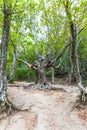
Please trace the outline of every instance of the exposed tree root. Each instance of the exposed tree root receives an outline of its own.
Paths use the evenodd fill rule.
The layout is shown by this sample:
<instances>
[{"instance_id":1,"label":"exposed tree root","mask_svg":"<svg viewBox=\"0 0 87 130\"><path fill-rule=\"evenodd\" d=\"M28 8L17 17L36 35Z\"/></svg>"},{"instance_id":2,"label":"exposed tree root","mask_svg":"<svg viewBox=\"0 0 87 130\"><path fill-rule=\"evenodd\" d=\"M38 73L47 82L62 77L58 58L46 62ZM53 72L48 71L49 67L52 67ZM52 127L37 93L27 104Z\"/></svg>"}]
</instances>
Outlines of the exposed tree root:
<instances>
[{"instance_id":1,"label":"exposed tree root","mask_svg":"<svg viewBox=\"0 0 87 130\"><path fill-rule=\"evenodd\" d=\"M78 99L75 103L75 104L72 109L72 110L76 109L81 110L79 109L83 109L87 110L87 102L83 102L83 101Z\"/></svg>"},{"instance_id":2,"label":"exposed tree root","mask_svg":"<svg viewBox=\"0 0 87 130\"><path fill-rule=\"evenodd\" d=\"M66 90L60 87L61 88L52 87L51 90L56 90L66 92Z\"/></svg>"},{"instance_id":3,"label":"exposed tree root","mask_svg":"<svg viewBox=\"0 0 87 130\"><path fill-rule=\"evenodd\" d=\"M80 97L80 101L86 104L87 104L87 93L81 93L79 97Z\"/></svg>"},{"instance_id":4,"label":"exposed tree root","mask_svg":"<svg viewBox=\"0 0 87 130\"><path fill-rule=\"evenodd\" d=\"M47 90L45 91L49 90L53 90L57 91L55 90L66 92L66 90L62 88L58 88L49 83L45 84L44 85L42 84L31 84L27 86L24 86L24 88L32 89L45 90L43 91Z\"/></svg>"},{"instance_id":5,"label":"exposed tree root","mask_svg":"<svg viewBox=\"0 0 87 130\"><path fill-rule=\"evenodd\" d=\"M0 102L0 113L6 112L6 113L8 116L11 112L12 108L11 107L11 103L7 100L3 102Z\"/></svg>"},{"instance_id":6,"label":"exposed tree root","mask_svg":"<svg viewBox=\"0 0 87 130\"><path fill-rule=\"evenodd\" d=\"M31 109L33 106L34 105L31 106L27 109L22 109L13 104L13 103L7 101L4 103L0 103L1 104L0 107L0 113L4 113L5 112L7 116L9 116L13 110L18 111L31 111Z\"/></svg>"}]
</instances>

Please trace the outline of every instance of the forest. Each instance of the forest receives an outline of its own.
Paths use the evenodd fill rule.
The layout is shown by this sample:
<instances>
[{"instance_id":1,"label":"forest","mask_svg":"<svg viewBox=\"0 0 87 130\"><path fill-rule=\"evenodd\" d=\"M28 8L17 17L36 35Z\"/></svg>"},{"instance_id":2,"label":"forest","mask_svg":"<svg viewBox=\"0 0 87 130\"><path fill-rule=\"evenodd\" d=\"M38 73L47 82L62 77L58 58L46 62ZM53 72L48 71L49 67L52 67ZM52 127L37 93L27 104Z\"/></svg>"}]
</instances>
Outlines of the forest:
<instances>
[{"instance_id":1,"label":"forest","mask_svg":"<svg viewBox=\"0 0 87 130\"><path fill-rule=\"evenodd\" d=\"M23 116L23 121L25 116L28 120L27 127L22 129L25 130L69 130L79 130L86 130L87 128L87 91L87 43L87 0L0 0L0 116L0 130L19 130L19 126L22 130L21 118L19 118L20 123L16 127L11 122L9 125L9 120L14 122L14 116L16 114L15 121L18 121L17 117ZM8 124L3 123L3 117ZM68 117L66 113L71 114L71 117ZM47 114L52 117L48 120ZM38 103L40 103L39 105L42 109L38 109ZM86 125L81 125L81 122L82 121ZM68 108L66 112L63 107ZM46 117L50 125L47 124ZM73 123L73 118L77 119ZM52 114L52 108L54 111L54 114ZM65 116L64 114L60 115L65 111ZM75 115L76 114L78 115L78 119ZM65 121L69 119L68 123ZM46 112L46 115L42 114ZM72 117L73 113L75 117ZM36 117L36 116L38 117L38 122ZM63 123L63 126L59 124ZM80 123L78 120L81 119ZM47 109L44 111L45 107ZM57 115L55 113L58 112ZM80 125L78 125L78 121ZM7 128L4 126L8 126Z\"/></svg>"}]
</instances>

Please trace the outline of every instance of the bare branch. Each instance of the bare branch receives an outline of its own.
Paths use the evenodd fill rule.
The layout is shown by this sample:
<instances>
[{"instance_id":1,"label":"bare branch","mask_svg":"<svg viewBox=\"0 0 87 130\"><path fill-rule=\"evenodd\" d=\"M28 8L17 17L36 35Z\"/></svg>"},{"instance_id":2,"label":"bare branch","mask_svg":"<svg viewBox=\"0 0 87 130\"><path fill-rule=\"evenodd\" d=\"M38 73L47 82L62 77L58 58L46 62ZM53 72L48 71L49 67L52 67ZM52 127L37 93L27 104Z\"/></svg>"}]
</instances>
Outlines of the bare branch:
<instances>
[{"instance_id":1,"label":"bare branch","mask_svg":"<svg viewBox=\"0 0 87 130\"><path fill-rule=\"evenodd\" d=\"M32 68L32 64L30 64L22 59L17 58L17 60L23 63L29 67L30 68Z\"/></svg>"},{"instance_id":2,"label":"bare branch","mask_svg":"<svg viewBox=\"0 0 87 130\"><path fill-rule=\"evenodd\" d=\"M81 29L80 29L78 33L76 34L79 35L84 29L85 31L85 27Z\"/></svg>"},{"instance_id":3,"label":"bare branch","mask_svg":"<svg viewBox=\"0 0 87 130\"><path fill-rule=\"evenodd\" d=\"M62 48L57 54L56 58L52 60L52 61L47 64L47 68L54 66L56 61L60 58L61 58L64 53L65 53L66 49L70 46L71 42L70 42Z\"/></svg>"},{"instance_id":4,"label":"bare branch","mask_svg":"<svg viewBox=\"0 0 87 130\"><path fill-rule=\"evenodd\" d=\"M34 70L39 71L37 72L42 73L41 69L37 68L39 67L34 65L35 64L30 64L26 61L22 59L17 58L17 60L28 66L28 68L32 68Z\"/></svg>"},{"instance_id":5,"label":"bare branch","mask_svg":"<svg viewBox=\"0 0 87 130\"><path fill-rule=\"evenodd\" d=\"M66 49L70 46L71 42L70 42L62 48L58 53L55 59L56 62L64 53L65 53Z\"/></svg>"}]
</instances>

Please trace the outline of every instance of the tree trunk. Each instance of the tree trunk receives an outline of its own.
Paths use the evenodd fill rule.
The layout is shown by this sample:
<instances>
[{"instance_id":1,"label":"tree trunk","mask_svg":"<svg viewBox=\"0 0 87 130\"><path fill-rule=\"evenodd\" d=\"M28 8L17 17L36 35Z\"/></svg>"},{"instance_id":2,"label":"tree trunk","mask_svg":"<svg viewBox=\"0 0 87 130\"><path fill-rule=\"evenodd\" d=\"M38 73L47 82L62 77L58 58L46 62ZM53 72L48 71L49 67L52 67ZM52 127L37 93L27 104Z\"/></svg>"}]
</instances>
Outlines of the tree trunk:
<instances>
[{"instance_id":1,"label":"tree trunk","mask_svg":"<svg viewBox=\"0 0 87 130\"><path fill-rule=\"evenodd\" d=\"M43 72L41 73L38 72L38 78L37 82L38 84L42 84L42 86L45 85L46 81L45 70L44 69L40 70Z\"/></svg>"},{"instance_id":2,"label":"tree trunk","mask_svg":"<svg viewBox=\"0 0 87 130\"><path fill-rule=\"evenodd\" d=\"M9 105L9 103L7 97L7 86L6 71L6 63L7 53L8 41L10 26L10 21L9 14L8 3L7 5L6 1L4 1L4 16L3 23L2 34L2 38L0 48L1 46L0 51L1 56L0 59L0 102L1 106L5 106L4 107Z\"/></svg>"},{"instance_id":3,"label":"tree trunk","mask_svg":"<svg viewBox=\"0 0 87 130\"><path fill-rule=\"evenodd\" d=\"M36 34L37 36L36 31L36 21L34 19L34 29L33 27L34 35L34 42L36 50L35 49L36 53L36 57L37 59L39 55L38 51L37 38Z\"/></svg>"},{"instance_id":4,"label":"tree trunk","mask_svg":"<svg viewBox=\"0 0 87 130\"><path fill-rule=\"evenodd\" d=\"M79 69L78 57L77 52L77 46L76 35L76 31L75 33L76 29L74 28L74 24L72 23L70 24L70 28L71 34L72 44L71 57L73 74L78 85L80 91L82 95L83 98L84 93L85 95L85 90L83 84L82 85L82 80ZM83 100L84 99L82 99L82 100Z\"/></svg>"},{"instance_id":5,"label":"tree trunk","mask_svg":"<svg viewBox=\"0 0 87 130\"><path fill-rule=\"evenodd\" d=\"M71 37L72 46L71 44L71 71L72 77L76 82L76 75L75 71L77 70L77 65L76 61L77 57L75 56L77 56L76 51L76 45L77 47L76 43L77 45L76 40L76 35L73 23L70 23L70 27Z\"/></svg>"},{"instance_id":6,"label":"tree trunk","mask_svg":"<svg viewBox=\"0 0 87 130\"><path fill-rule=\"evenodd\" d=\"M70 12L69 7L70 9L69 4L69 0L67 0L66 3L65 7L67 18L68 16L69 24L71 39L71 64L72 68L71 68L73 76L74 76L76 81L78 85L78 87L80 91L81 95L81 99L82 101L86 101L87 99L86 97L87 95L85 91L84 87L82 83L82 79L80 74L79 67L78 59L77 52L77 30L76 26L73 21L72 18L72 14Z\"/></svg>"},{"instance_id":7,"label":"tree trunk","mask_svg":"<svg viewBox=\"0 0 87 130\"><path fill-rule=\"evenodd\" d=\"M54 77L55 79L54 74L54 67L51 67L52 77L52 84L56 84L55 83Z\"/></svg>"},{"instance_id":8,"label":"tree trunk","mask_svg":"<svg viewBox=\"0 0 87 130\"><path fill-rule=\"evenodd\" d=\"M17 50L18 49L16 49L13 55L13 60L11 65L10 74L9 81L7 82L13 82L14 74L15 66L16 62Z\"/></svg>"},{"instance_id":9,"label":"tree trunk","mask_svg":"<svg viewBox=\"0 0 87 130\"><path fill-rule=\"evenodd\" d=\"M35 10L34 14L35 12L34 17L32 25L33 24L32 28L33 26L34 39L35 48L36 58L38 58L39 54L38 50L37 37L36 22L36 8Z\"/></svg>"},{"instance_id":10,"label":"tree trunk","mask_svg":"<svg viewBox=\"0 0 87 130\"><path fill-rule=\"evenodd\" d=\"M71 38L72 45L71 52L71 57L72 69L73 73L72 71L74 78L75 76L75 79L78 85L79 91L80 89L81 96L81 100L84 101L86 100L86 93L84 87L82 83L82 80L79 69L78 57L77 52L77 44L76 35L77 37L76 32L76 28L74 24L72 23L74 22L70 22L70 26Z\"/></svg>"},{"instance_id":11,"label":"tree trunk","mask_svg":"<svg viewBox=\"0 0 87 130\"><path fill-rule=\"evenodd\" d=\"M37 75L37 84L39 84L41 88L45 87L43 86L47 84L46 77L46 73L45 62L45 58L42 57L37 60L38 68L36 69Z\"/></svg>"}]
</instances>

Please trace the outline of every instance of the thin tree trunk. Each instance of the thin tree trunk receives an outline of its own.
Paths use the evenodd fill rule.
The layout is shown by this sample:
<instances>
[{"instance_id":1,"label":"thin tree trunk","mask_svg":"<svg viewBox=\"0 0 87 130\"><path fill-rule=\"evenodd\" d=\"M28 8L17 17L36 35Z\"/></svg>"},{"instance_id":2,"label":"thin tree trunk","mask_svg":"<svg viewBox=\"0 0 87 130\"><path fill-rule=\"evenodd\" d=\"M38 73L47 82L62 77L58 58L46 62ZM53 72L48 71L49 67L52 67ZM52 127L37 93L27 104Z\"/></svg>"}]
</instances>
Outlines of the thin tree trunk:
<instances>
[{"instance_id":1,"label":"thin tree trunk","mask_svg":"<svg viewBox=\"0 0 87 130\"><path fill-rule=\"evenodd\" d=\"M35 52L36 50L36 56L38 59L39 52L38 54L38 49L37 40L36 27L36 22L34 18L34 25L33 29L34 35L34 43L36 48Z\"/></svg>"},{"instance_id":2,"label":"thin tree trunk","mask_svg":"<svg viewBox=\"0 0 87 130\"><path fill-rule=\"evenodd\" d=\"M10 28L10 22L9 11L7 1L4 1L4 17L3 21L2 36L1 44L0 53L1 54L0 61L0 102L2 106L2 103L4 107L5 106L9 105L9 103L7 97L7 86L6 71L6 64L7 54L8 40Z\"/></svg>"},{"instance_id":3,"label":"thin tree trunk","mask_svg":"<svg viewBox=\"0 0 87 130\"><path fill-rule=\"evenodd\" d=\"M9 81L7 82L13 82L14 74L15 67L16 63L17 49L16 49L13 55L13 60L11 65L10 74Z\"/></svg>"},{"instance_id":4,"label":"thin tree trunk","mask_svg":"<svg viewBox=\"0 0 87 130\"><path fill-rule=\"evenodd\" d=\"M52 77L52 84L55 84L54 72L54 67L51 67Z\"/></svg>"},{"instance_id":5,"label":"thin tree trunk","mask_svg":"<svg viewBox=\"0 0 87 130\"><path fill-rule=\"evenodd\" d=\"M38 50L37 37L36 22L36 14L37 16L36 12L36 8L34 8L34 12L35 10L34 15L32 25L33 29L34 39L35 48L36 58L38 58L39 54ZM32 18L32 17L31 16L31 18ZM31 20L32 22L32 19Z\"/></svg>"},{"instance_id":6,"label":"thin tree trunk","mask_svg":"<svg viewBox=\"0 0 87 130\"><path fill-rule=\"evenodd\" d=\"M76 58L77 68L77 72L78 74L76 78L77 78L77 82L79 87L80 92L83 94L85 94L85 89L82 83L82 78L80 74L79 66L78 57Z\"/></svg>"}]
</instances>

